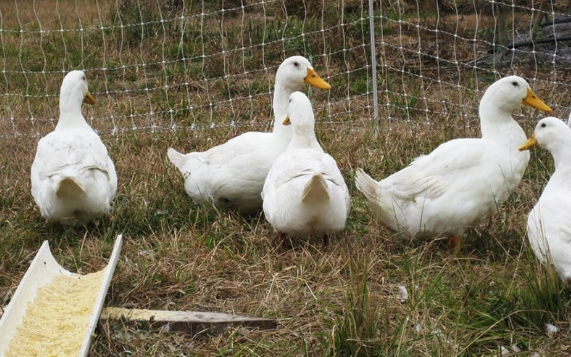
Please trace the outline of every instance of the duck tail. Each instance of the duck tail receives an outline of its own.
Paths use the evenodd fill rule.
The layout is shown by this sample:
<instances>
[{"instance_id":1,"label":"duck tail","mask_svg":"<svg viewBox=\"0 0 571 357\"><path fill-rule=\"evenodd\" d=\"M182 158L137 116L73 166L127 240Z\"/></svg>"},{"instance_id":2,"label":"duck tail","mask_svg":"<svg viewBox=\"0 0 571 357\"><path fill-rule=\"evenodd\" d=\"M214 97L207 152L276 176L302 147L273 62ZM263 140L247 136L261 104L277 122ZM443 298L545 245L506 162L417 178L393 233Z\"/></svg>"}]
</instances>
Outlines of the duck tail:
<instances>
[{"instance_id":1,"label":"duck tail","mask_svg":"<svg viewBox=\"0 0 571 357\"><path fill-rule=\"evenodd\" d=\"M305 202L309 200L316 201L320 201L329 200L330 196L329 195L327 183L325 179L321 173L315 173L307 183L303 191L302 196L302 202Z\"/></svg>"},{"instance_id":2,"label":"duck tail","mask_svg":"<svg viewBox=\"0 0 571 357\"><path fill-rule=\"evenodd\" d=\"M379 183L376 181L363 171L362 169L358 168L356 174L355 180L357 189L364 194L369 201L374 202L378 202L379 200L377 188Z\"/></svg>"},{"instance_id":3,"label":"duck tail","mask_svg":"<svg viewBox=\"0 0 571 357\"><path fill-rule=\"evenodd\" d=\"M81 195L85 193L85 190L79 182L73 177L67 176L60 181L56 190L56 196L61 199L76 197Z\"/></svg>"},{"instance_id":4,"label":"duck tail","mask_svg":"<svg viewBox=\"0 0 571 357\"><path fill-rule=\"evenodd\" d=\"M167 156L174 166L175 166L180 170L181 170L185 162L185 155L180 153L174 149L173 148L169 148L167 152Z\"/></svg>"}]
</instances>

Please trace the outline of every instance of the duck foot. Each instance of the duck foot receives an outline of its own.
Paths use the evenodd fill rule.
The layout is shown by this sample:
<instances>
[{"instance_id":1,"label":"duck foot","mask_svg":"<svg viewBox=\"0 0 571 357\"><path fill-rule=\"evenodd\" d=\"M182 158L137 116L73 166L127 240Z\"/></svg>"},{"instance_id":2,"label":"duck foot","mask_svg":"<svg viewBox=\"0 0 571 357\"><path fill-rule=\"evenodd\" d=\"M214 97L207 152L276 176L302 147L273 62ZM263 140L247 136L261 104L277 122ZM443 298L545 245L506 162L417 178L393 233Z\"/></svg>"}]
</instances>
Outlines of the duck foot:
<instances>
[{"instance_id":1,"label":"duck foot","mask_svg":"<svg viewBox=\"0 0 571 357\"><path fill-rule=\"evenodd\" d=\"M288 238L286 234L282 232L278 232L277 234L276 243L278 248L282 250L287 250L291 249L291 240L289 239Z\"/></svg>"},{"instance_id":2,"label":"duck foot","mask_svg":"<svg viewBox=\"0 0 571 357\"><path fill-rule=\"evenodd\" d=\"M460 237L454 236L452 238L451 236L448 243L449 249L457 251L461 250L460 249L460 244L461 242Z\"/></svg>"}]
</instances>

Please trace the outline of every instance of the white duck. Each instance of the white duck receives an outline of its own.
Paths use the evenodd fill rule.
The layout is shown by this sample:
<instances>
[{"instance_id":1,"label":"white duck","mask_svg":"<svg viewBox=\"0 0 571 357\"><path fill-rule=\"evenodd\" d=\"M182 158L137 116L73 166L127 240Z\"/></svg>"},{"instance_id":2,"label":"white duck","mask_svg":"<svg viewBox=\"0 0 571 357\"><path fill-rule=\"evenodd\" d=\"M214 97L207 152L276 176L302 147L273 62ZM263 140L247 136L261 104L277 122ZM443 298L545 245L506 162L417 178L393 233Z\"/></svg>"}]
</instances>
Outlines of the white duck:
<instances>
[{"instance_id":1,"label":"white duck","mask_svg":"<svg viewBox=\"0 0 571 357\"><path fill-rule=\"evenodd\" d=\"M35 158L31 168L31 191L43 217L50 221L57 221L68 225L83 224L108 212L117 188L117 177L114 165L109 156L106 148L99 137L86 122L81 111L82 102L95 105L95 101L89 92L85 74L81 71L72 71L65 76L60 91L60 116L55 130L44 137L39 141Z\"/></svg>"},{"instance_id":2,"label":"white duck","mask_svg":"<svg viewBox=\"0 0 571 357\"><path fill-rule=\"evenodd\" d=\"M232 208L243 214L251 214L260 210L262 206L261 193L265 178L274 161L287 147L291 138L291 129L281 124L286 116L289 95L293 92L300 89L306 83L318 88L329 89L330 85L318 76L307 59L299 55L286 59L279 67L276 74L273 102L273 109L275 118L273 132L269 133L259 132L248 132L231 139L225 143L203 152L194 152L184 155L171 148L168 149L168 156L171 162L179 169L185 180L185 190L192 199L199 203L211 203L218 207L227 207Z\"/></svg>"},{"instance_id":3,"label":"white duck","mask_svg":"<svg viewBox=\"0 0 571 357\"><path fill-rule=\"evenodd\" d=\"M543 191L537 203L529 214L527 224L527 234L532 248L537 258L544 264L548 261L553 263L561 279L566 280L571 279L571 145L571 130L562 120L552 117L548 117L539 121L531 138L521 146L519 150L526 150L536 145L543 147L550 151L554 159L555 171Z\"/></svg>"},{"instance_id":4,"label":"white duck","mask_svg":"<svg viewBox=\"0 0 571 357\"><path fill-rule=\"evenodd\" d=\"M323 151L317 140L314 130L314 117L311 104L307 96L300 92L296 92L290 95L290 103L284 125L291 123L293 127L293 134L292 139L286 151L276 159L265 181L262 194L263 200L263 209L266 219L276 230L281 242L286 234L300 238L307 238L311 236L327 236L337 231L344 229L346 220L350 207L350 198L348 189L334 159Z\"/></svg>"},{"instance_id":5,"label":"white duck","mask_svg":"<svg viewBox=\"0 0 571 357\"><path fill-rule=\"evenodd\" d=\"M552 111L533 92L525 80L514 75L497 81L488 88L481 99L479 109L482 137L455 139L442 144L429 154L418 157L407 167L379 182L374 180L359 168L356 173L356 187L366 196L379 221L393 230L401 231L413 236L435 237L441 235L450 237L450 247L457 247L465 229L476 224L484 218L495 212L520 182L529 161L529 152L518 152L518 148L526 137L524 132L511 115L513 111L527 104L542 111Z\"/></svg>"}]
</instances>

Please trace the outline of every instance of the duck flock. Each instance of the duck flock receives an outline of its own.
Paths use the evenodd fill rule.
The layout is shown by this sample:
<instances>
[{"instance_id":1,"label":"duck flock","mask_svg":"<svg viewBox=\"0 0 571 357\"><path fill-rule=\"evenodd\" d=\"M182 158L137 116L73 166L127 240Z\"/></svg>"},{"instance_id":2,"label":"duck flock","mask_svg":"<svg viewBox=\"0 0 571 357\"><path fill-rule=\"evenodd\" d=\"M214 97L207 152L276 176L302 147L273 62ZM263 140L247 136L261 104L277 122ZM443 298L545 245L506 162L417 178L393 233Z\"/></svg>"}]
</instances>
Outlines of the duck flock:
<instances>
[{"instance_id":1,"label":"duck flock","mask_svg":"<svg viewBox=\"0 0 571 357\"><path fill-rule=\"evenodd\" d=\"M571 128L560 119L549 117L540 120L529 139L511 114L525 105L549 113L551 108L537 97L524 79L516 75L497 80L485 91L479 106L481 137L456 139L443 143L430 153L417 157L405 168L379 181L371 177L361 169L357 169L355 179L357 189L366 197L379 223L393 230L415 237L448 237L451 247L458 248L464 231L495 213L520 183L530 159L529 149L538 145L550 151L555 160L555 170L537 203L528 216L527 234L534 252L541 263L553 263L561 279L571 279L571 157L568 153L571 142ZM195 202L230 209L243 214L251 214L261 211L276 232L279 243L288 238L302 239L320 237L327 241L328 237L344 229L350 209L350 196L348 188L334 158L324 152L315 135L315 121L310 99L301 91L306 84L326 91L331 86L320 77L306 58L295 56L285 60L277 69L273 99L274 125L272 132L246 132L204 152L180 153L170 147L166 155L182 175L186 192ZM60 117L55 129L39 141L31 172L32 194L43 218L69 225L81 225L108 213L117 188L117 177L114 165L102 141L87 123L81 113L82 103L94 104L95 100L89 92L85 73L73 70L64 77L60 93Z\"/></svg>"}]
</instances>

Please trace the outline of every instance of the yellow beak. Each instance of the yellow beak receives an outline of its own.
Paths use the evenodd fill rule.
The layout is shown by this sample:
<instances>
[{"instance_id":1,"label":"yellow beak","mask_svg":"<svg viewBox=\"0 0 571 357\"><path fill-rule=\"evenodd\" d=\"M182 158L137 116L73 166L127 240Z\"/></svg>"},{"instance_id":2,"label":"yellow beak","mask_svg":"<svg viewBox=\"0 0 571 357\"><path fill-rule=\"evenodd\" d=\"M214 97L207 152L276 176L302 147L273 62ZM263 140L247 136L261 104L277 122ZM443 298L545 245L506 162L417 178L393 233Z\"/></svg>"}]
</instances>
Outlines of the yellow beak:
<instances>
[{"instance_id":1,"label":"yellow beak","mask_svg":"<svg viewBox=\"0 0 571 357\"><path fill-rule=\"evenodd\" d=\"M519 151L527 150L538 145L538 143L536 139L535 138L535 134L532 134L530 138L521 146L519 147Z\"/></svg>"},{"instance_id":2,"label":"yellow beak","mask_svg":"<svg viewBox=\"0 0 571 357\"><path fill-rule=\"evenodd\" d=\"M552 109L548 106L540 99L538 98L530 88L527 89L527 95L525 99L524 97L523 104L529 106L530 106L542 111L547 112L552 112Z\"/></svg>"},{"instance_id":3,"label":"yellow beak","mask_svg":"<svg viewBox=\"0 0 571 357\"><path fill-rule=\"evenodd\" d=\"M92 105L96 104L96 101L92 95L88 92L84 98L83 103L89 104Z\"/></svg>"},{"instance_id":4,"label":"yellow beak","mask_svg":"<svg viewBox=\"0 0 571 357\"><path fill-rule=\"evenodd\" d=\"M286 117L283 122L282 124L287 126L288 125L292 124L291 123L290 118L289 120L289 116L286 116Z\"/></svg>"},{"instance_id":5,"label":"yellow beak","mask_svg":"<svg viewBox=\"0 0 571 357\"><path fill-rule=\"evenodd\" d=\"M331 87L328 83L321 78L313 69L308 68L306 77L304 78L304 82L315 87L322 89L330 89Z\"/></svg>"}]
</instances>

